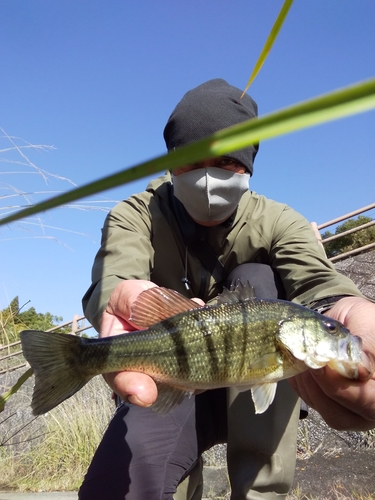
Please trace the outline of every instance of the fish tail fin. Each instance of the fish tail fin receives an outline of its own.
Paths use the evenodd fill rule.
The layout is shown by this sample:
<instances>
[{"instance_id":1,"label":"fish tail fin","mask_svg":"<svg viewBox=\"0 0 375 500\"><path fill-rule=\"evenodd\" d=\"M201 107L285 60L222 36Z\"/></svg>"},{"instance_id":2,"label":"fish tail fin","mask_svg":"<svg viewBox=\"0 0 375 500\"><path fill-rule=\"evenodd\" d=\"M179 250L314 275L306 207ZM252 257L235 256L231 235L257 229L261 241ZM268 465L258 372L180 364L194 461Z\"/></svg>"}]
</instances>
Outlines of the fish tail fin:
<instances>
[{"instance_id":1,"label":"fish tail fin","mask_svg":"<svg viewBox=\"0 0 375 500\"><path fill-rule=\"evenodd\" d=\"M29 330L21 332L20 336L24 356L31 366L35 375L35 385L31 405L34 415L44 414L77 392L93 377L85 376L80 368L79 357L81 338L73 335Z\"/></svg>"}]
</instances>

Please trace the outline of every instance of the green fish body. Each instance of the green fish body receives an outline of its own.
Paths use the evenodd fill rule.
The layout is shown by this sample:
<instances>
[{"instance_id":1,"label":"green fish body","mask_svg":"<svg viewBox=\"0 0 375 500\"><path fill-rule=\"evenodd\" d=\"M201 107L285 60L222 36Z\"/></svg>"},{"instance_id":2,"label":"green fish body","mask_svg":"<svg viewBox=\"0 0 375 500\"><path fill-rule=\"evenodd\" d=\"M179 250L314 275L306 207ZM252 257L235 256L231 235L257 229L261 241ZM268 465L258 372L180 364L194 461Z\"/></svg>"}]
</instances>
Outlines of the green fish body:
<instances>
[{"instance_id":1,"label":"green fish body","mask_svg":"<svg viewBox=\"0 0 375 500\"><path fill-rule=\"evenodd\" d=\"M200 390L234 386L242 390L251 388L256 412L263 413L272 402L278 381L293 376L310 368L318 368L328 365L349 378L356 378L361 357L361 341L339 323L302 306L281 300L263 300L250 297L247 290L238 287L234 292L224 291L217 304L202 307L171 290L157 287L142 292L134 306L130 320L137 327L146 329L100 339L81 338L71 335L34 331L21 332L23 354L35 372L35 385L32 403L33 414L43 414L74 394L93 377L99 374L124 370L141 372L150 375L157 383L159 396L152 408L159 413L166 413L189 393Z\"/></svg>"}]
</instances>

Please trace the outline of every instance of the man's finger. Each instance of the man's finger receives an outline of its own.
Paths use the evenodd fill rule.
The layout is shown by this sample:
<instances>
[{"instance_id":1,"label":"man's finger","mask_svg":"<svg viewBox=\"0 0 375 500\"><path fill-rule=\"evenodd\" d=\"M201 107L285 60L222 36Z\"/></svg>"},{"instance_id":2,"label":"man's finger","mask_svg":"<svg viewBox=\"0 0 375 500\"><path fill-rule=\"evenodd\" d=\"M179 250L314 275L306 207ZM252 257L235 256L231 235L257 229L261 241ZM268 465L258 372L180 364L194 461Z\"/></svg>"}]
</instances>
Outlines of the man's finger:
<instances>
[{"instance_id":1,"label":"man's finger","mask_svg":"<svg viewBox=\"0 0 375 500\"><path fill-rule=\"evenodd\" d=\"M142 373L122 371L120 372L106 374L105 378L107 382L116 394L121 398L139 406L147 407L153 404L157 398L157 388L155 383L151 377Z\"/></svg>"}]
</instances>

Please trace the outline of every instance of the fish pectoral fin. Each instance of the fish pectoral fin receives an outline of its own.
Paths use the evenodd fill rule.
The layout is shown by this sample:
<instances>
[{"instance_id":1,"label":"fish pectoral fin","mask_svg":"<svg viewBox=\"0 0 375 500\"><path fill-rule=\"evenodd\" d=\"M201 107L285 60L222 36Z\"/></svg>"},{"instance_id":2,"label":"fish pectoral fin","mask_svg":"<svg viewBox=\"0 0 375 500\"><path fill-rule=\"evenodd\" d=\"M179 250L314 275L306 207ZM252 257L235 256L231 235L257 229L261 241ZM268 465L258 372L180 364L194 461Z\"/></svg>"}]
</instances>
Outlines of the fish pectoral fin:
<instances>
[{"instance_id":1,"label":"fish pectoral fin","mask_svg":"<svg viewBox=\"0 0 375 500\"><path fill-rule=\"evenodd\" d=\"M273 401L276 393L277 383L270 383L266 384L256 385L251 388L252 399L253 399L255 410L255 414L260 414L266 411Z\"/></svg>"},{"instance_id":2,"label":"fish pectoral fin","mask_svg":"<svg viewBox=\"0 0 375 500\"><path fill-rule=\"evenodd\" d=\"M185 390L160 383L157 383L158 393L158 397L155 403L150 407L154 412L160 415L165 415L172 409L183 401L185 397L191 396L192 393Z\"/></svg>"},{"instance_id":3,"label":"fish pectoral fin","mask_svg":"<svg viewBox=\"0 0 375 500\"><path fill-rule=\"evenodd\" d=\"M267 353L259 357L258 359L251 363L251 370L262 370L265 368L269 368L273 366L277 366L282 364L282 360L281 356L279 352L270 352L272 353Z\"/></svg>"},{"instance_id":4,"label":"fish pectoral fin","mask_svg":"<svg viewBox=\"0 0 375 500\"><path fill-rule=\"evenodd\" d=\"M161 287L153 287L140 293L133 305L131 309L131 314L129 320L130 323L140 328L147 328L167 318L174 316L179 313L203 307L196 302L185 297L176 291Z\"/></svg>"},{"instance_id":5,"label":"fish pectoral fin","mask_svg":"<svg viewBox=\"0 0 375 500\"><path fill-rule=\"evenodd\" d=\"M217 296L215 300L215 304L220 304L241 303L246 302L255 298L256 296L254 287L248 281L244 286L240 280L237 280L235 285L232 285L230 290L224 287L222 293Z\"/></svg>"}]
</instances>

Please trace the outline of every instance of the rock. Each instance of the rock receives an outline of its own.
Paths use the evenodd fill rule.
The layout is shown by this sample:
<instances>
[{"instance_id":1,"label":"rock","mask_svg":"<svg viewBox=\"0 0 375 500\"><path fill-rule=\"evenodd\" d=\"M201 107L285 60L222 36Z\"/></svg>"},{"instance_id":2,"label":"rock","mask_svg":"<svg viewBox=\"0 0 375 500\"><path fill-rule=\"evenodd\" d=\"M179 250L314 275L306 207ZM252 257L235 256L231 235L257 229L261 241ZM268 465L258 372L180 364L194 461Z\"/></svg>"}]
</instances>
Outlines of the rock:
<instances>
[{"instance_id":1,"label":"rock","mask_svg":"<svg viewBox=\"0 0 375 500\"><path fill-rule=\"evenodd\" d=\"M204 480L203 497L206 499L224 499L230 490L227 471L227 467L208 467L204 466L203 476Z\"/></svg>"}]
</instances>

